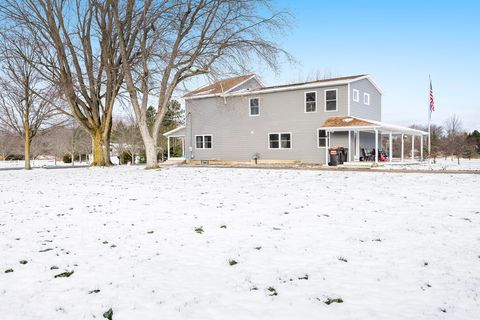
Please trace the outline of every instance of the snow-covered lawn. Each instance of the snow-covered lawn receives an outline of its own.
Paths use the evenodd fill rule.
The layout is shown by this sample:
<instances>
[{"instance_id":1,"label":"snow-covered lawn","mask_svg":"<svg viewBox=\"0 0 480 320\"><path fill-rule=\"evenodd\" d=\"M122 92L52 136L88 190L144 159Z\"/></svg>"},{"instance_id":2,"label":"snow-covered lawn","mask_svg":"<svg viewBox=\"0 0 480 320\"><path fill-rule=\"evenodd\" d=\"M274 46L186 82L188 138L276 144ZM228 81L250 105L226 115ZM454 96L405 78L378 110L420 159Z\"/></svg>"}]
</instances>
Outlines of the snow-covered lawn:
<instances>
[{"instance_id":1,"label":"snow-covered lawn","mask_svg":"<svg viewBox=\"0 0 480 320\"><path fill-rule=\"evenodd\" d=\"M341 172L177 167L148 172L139 167L117 167L107 169L80 169L17 171L0 171L0 319L103 319L102 314L111 308L115 319L428 319L477 319L480 314L480 174L429 174L373 172Z\"/></svg>"},{"instance_id":2,"label":"snow-covered lawn","mask_svg":"<svg viewBox=\"0 0 480 320\"><path fill-rule=\"evenodd\" d=\"M458 171L472 170L476 171L480 171L480 159L460 159L460 165L456 158L451 158L449 157L446 159L442 157L436 159L435 162L428 163L428 160L421 163L415 164L402 165L396 164L390 165L387 163L382 163L385 165L379 168L384 169L392 169L415 170L428 170L443 171L447 170Z\"/></svg>"}]
</instances>

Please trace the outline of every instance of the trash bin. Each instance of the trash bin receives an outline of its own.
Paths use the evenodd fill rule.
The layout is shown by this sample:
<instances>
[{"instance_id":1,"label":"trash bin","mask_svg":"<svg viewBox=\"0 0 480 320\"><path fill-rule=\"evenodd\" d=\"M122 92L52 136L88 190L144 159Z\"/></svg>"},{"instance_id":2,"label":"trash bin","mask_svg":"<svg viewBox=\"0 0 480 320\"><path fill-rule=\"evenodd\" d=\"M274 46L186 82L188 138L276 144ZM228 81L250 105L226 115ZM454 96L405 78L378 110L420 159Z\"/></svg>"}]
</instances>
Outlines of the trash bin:
<instances>
[{"instance_id":1,"label":"trash bin","mask_svg":"<svg viewBox=\"0 0 480 320\"><path fill-rule=\"evenodd\" d=\"M343 164L343 163L348 161L348 148L340 147L338 149L337 147L338 158L338 162L339 164Z\"/></svg>"},{"instance_id":2,"label":"trash bin","mask_svg":"<svg viewBox=\"0 0 480 320\"><path fill-rule=\"evenodd\" d=\"M337 148L330 148L329 151L329 158L330 160L328 164L330 166L338 166L339 156Z\"/></svg>"}]
</instances>

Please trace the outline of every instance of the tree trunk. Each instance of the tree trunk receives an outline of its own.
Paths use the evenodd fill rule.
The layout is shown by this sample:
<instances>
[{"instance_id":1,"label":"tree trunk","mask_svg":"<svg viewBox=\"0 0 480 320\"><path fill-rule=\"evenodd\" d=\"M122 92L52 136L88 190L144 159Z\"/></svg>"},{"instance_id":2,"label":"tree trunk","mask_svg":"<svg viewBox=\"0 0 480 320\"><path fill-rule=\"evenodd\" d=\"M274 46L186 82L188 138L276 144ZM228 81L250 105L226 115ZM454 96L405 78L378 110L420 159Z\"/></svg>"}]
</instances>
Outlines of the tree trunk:
<instances>
[{"instance_id":1,"label":"tree trunk","mask_svg":"<svg viewBox=\"0 0 480 320\"><path fill-rule=\"evenodd\" d=\"M145 141L144 139L145 144L146 158L146 169L153 169L158 168L158 164L157 157L156 147L153 141L153 139Z\"/></svg>"},{"instance_id":2,"label":"tree trunk","mask_svg":"<svg viewBox=\"0 0 480 320\"><path fill-rule=\"evenodd\" d=\"M25 168L27 170L31 170L30 158L30 154L31 142L29 131L31 130L26 130L24 140L24 150Z\"/></svg>"},{"instance_id":3,"label":"tree trunk","mask_svg":"<svg viewBox=\"0 0 480 320\"><path fill-rule=\"evenodd\" d=\"M101 132L97 130L92 137L93 143L93 157L92 166L108 166L112 165L110 158L110 150L109 139L103 138Z\"/></svg>"}]
</instances>

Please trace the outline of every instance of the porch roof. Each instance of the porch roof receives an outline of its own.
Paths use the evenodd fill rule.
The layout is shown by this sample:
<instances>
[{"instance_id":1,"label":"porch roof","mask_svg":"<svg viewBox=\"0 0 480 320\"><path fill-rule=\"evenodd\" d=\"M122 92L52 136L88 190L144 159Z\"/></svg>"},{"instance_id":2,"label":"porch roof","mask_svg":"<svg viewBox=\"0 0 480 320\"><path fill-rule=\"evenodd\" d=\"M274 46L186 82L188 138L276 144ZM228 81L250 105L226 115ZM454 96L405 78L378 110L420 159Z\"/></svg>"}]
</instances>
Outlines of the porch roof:
<instances>
[{"instance_id":1,"label":"porch roof","mask_svg":"<svg viewBox=\"0 0 480 320\"><path fill-rule=\"evenodd\" d=\"M185 134L184 129L185 131L185 126L180 126L176 128L167 132L163 133L164 136L169 137L175 137L184 136Z\"/></svg>"},{"instance_id":2,"label":"porch roof","mask_svg":"<svg viewBox=\"0 0 480 320\"><path fill-rule=\"evenodd\" d=\"M320 129L333 132L338 131L356 131L354 130L363 131L367 131L378 130L379 132L407 134L414 135L428 135L428 132L411 128L386 123L373 120L369 120L350 116L345 116L343 117L329 117L324 123Z\"/></svg>"}]
</instances>

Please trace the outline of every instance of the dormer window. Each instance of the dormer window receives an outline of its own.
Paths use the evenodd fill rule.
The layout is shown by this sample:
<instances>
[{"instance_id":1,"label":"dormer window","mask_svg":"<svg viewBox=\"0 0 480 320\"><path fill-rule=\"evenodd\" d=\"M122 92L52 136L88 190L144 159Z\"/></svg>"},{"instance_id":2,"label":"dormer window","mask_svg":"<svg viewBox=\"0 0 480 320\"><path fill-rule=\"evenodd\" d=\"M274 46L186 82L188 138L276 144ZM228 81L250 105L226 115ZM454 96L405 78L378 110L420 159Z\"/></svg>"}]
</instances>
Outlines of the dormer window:
<instances>
[{"instance_id":1,"label":"dormer window","mask_svg":"<svg viewBox=\"0 0 480 320\"><path fill-rule=\"evenodd\" d=\"M305 112L308 113L312 112L316 112L316 92L314 91L310 92L306 92L305 95Z\"/></svg>"},{"instance_id":2,"label":"dormer window","mask_svg":"<svg viewBox=\"0 0 480 320\"><path fill-rule=\"evenodd\" d=\"M257 98L253 98L249 99L249 115L252 116L258 116L259 114L259 99Z\"/></svg>"}]
</instances>

